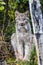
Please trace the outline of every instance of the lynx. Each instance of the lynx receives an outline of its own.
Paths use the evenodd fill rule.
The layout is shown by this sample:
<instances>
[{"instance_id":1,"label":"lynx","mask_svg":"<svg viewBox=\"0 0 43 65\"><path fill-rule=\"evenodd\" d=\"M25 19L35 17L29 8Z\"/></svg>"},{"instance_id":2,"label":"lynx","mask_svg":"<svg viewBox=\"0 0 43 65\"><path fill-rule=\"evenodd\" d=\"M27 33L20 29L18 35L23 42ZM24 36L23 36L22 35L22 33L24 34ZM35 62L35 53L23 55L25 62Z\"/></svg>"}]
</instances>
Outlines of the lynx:
<instances>
[{"instance_id":1,"label":"lynx","mask_svg":"<svg viewBox=\"0 0 43 65\"><path fill-rule=\"evenodd\" d=\"M31 43L32 39L31 38L32 33L31 32L31 28L29 20L29 15L28 17L29 12L27 11L24 13L19 13L17 10L15 13L16 28L16 33L13 33L11 37L11 43L14 49L17 61L18 60L29 60L30 53Z\"/></svg>"}]
</instances>

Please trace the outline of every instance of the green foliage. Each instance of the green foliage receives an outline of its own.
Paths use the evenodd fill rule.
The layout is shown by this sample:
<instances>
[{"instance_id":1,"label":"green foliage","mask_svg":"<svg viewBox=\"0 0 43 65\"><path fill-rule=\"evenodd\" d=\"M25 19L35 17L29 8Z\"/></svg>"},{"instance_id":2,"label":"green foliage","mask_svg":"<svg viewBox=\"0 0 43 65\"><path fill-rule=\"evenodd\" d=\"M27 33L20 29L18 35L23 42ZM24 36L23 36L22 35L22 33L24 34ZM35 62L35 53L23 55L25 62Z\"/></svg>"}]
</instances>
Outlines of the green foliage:
<instances>
[{"instance_id":1,"label":"green foliage","mask_svg":"<svg viewBox=\"0 0 43 65\"><path fill-rule=\"evenodd\" d=\"M20 0L16 0L17 3L20 3Z\"/></svg>"},{"instance_id":2,"label":"green foliage","mask_svg":"<svg viewBox=\"0 0 43 65\"><path fill-rule=\"evenodd\" d=\"M17 2L17 6L18 4L17 9L17 10L21 12L26 12L24 11L28 10L28 0L19 0L19 2Z\"/></svg>"},{"instance_id":3,"label":"green foliage","mask_svg":"<svg viewBox=\"0 0 43 65\"><path fill-rule=\"evenodd\" d=\"M43 0L40 0L42 12L43 12Z\"/></svg>"},{"instance_id":4,"label":"green foliage","mask_svg":"<svg viewBox=\"0 0 43 65\"><path fill-rule=\"evenodd\" d=\"M6 3L4 2L0 2L0 5L6 5Z\"/></svg>"},{"instance_id":5,"label":"green foliage","mask_svg":"<svg viewBox=\"0 0 43 65\"><path fill-rule=\"evenodd\" d=\"M0 11L4 10L4 6L0 6Z\"/></svg>"},{"instance_id":6,"label":"green foliage","mask_svg":"<svg viewBox=\"0 0 43 65\"><path fill-rule=\"evenodd\" d=\"M5 2L0 2L0 11L3 11L4 9Z\"/></svg>"},{"instance_id":7,"label":"green foliage","mask_svg":"<svg viewBox=\"0 0 43 65\"><path fill-rule=\"evenodd\" d=\"M21 3L21 2L25 3L29 1L30 0L16 0L17 3Z\"/></svg>"},{"instance_id":8,"label":"green foliage","mask_svg":"<svg viewBox=\"0 0 43 65\"><path fill-rule=\"evenodd\" d=\"M5 31L6 35L5 36L5 40L8 41L10 40L12 34L15 33L15 26L14 22L10 22L8 25L7 29Z\"/></svg>"},{"instance_id":9,"label":"green foliage","mask_svg":"<svg viewBox=\"0 0 43 65\"><path fill-rule=\"evenodd\" d=\"M34 45L31 51L30 58L30 65L38 65L38 60L36 50Z\"/></svg>"},{"instance_id":10,"label":"green foliage","mask_svg":"<svg viewBox=\"0 0 43 65\"><path fill-rule=\"evenodd\" d=\"M17 61L14 59L9 58L11 59L7 60L7 64L8 62L10 64L15 63L15 65L29 65L29 62L27 61Z\"/></svg>"},{"instance_id":11,"label":"green foliage","mask_svg":"<svg viewBox=\"0 0 43 65\"><path fill-rule=\"evenodd\" d=\"M17 65L29 65L29 61L19 61L15 63L17 64L15 65L19 64Z\"/></svg>"},{"instance_id":12,"label":"green foliage","mask_svg":"<svg viewBox=\"0 0 43 65\"><path fill-rule=\"evenodd\" d=\"M9 8L15 10L17 6L17 2L13 2L12 0L11 1L9 0L8 5L9 3Z\"/></svg>"},{"instance_id":13,"label":"green foliage","mask_svg":"<svg viewBox=\"0 0 43 65\"><path fill-rule=\"evenodd\" d=\"M15 10L19 10L17 11L23 12L28 9L28 0L14 0L16 1L9 0L8 5L9 3L9 8Z\"/></svg>"}]
</instances>

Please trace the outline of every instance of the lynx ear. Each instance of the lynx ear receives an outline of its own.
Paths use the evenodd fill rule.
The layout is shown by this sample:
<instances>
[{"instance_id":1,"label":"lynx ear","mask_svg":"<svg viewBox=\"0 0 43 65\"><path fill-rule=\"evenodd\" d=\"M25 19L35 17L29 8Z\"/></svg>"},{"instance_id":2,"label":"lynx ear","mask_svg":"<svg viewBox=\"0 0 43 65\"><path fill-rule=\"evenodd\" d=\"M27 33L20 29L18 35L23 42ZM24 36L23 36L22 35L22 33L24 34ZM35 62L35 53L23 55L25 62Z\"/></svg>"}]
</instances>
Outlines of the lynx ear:
<instances>
[{"instance_id":1,"label":"lynx ear","mask_svg":"<svg viewBox=\"0 0 43 65\"><path fill-rule=\"evenodd\" d=\"M15 17L16 17L20 14L19 13L17 10L15 13Z\"/></svg>"},{"instance_id":2,"label":"lynx ear","mask_svg":"<svg viewBox=\"0 0 43 65\"><path fill-rule=\"evenodd\" d=\"M29 16L29 12L28 9L25 13L26 16Z\"/></svg>"}]
</instances>

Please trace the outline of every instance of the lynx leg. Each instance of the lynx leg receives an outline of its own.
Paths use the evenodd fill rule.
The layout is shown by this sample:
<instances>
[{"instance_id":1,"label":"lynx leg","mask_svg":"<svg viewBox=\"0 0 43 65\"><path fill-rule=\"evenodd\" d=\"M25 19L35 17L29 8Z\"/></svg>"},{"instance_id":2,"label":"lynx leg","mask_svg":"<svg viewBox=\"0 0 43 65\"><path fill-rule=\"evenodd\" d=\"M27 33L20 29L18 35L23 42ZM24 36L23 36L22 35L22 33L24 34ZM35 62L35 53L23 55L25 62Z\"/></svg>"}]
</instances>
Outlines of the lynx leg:
<instances>
[{"instance_id":1,"label":"lynx leg","mask_svg":"<svg viewBox=\"0 0 43 65\"><path fill-rule=\"evenodd\" d=\"M23 48L22 43L23 43L21 39L19 39L18 50L19 56L19 60L23 60Z\"/></svg>"},{"instance_id":2,"label":"lynx leg","mask_svg":"<svg viewBox=\"0 0 43 65\"><path fill-rule=\"evenodd\" d=\"M25 45L25 55L23 60L25 60L29 61L29 58L30 50L28 45Z\"/></svg>"},{"instance_id":3,"label":"lynx leg","mask_svg":"<svg viewBox=\"0 0 43 65\"><path fill-rule=\"evenodd\" d=\"M27 39L26 37L25 44L25 53L24 60L25 60L29 61L30 53L30 39Z\"/></svg>"},{"instance_id":4,"label":"lynx leg","mask_svg":"<svg viewBox=\"0 0 43 65\"><path fill-rule=\"evenodd\" d=\"M13 33L11 37L11 43L13 47L15 54L17 61L18 59L18 55L17 44L16 37L16 33Z\"/></svg>"}]
</instances>

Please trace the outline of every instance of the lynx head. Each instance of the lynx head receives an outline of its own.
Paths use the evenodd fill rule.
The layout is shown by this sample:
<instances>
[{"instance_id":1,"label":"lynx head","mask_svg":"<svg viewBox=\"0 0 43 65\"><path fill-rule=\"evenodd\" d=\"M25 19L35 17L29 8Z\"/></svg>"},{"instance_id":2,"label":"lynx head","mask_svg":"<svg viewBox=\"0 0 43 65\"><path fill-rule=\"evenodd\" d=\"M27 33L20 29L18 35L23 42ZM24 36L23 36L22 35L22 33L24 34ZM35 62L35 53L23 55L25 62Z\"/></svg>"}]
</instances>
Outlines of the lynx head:
<instances>
[{"instance_id":1,"label":"lynx head","mask_svg":"<svg viewBox=\"0 0 43 65\"><path fill-rule=\"evenodd\" d=\"M19 13L17 10L15 13L15 18L18 30L23 32L30 31L31 33L31 29L29 21L29 12L27 11L24 13Z\"/></svg>"},{"instance_id":2,"label":"lynx head","mask_svg":"<svg viewBox=\"0 0 43 65\"><path fill-rule=\"evenodd\" d=\"M27 11L24 13L19 13L17 10L15 13L15 17L16 23L17 23L21 25L22 25L28 22L29 20L29 12Z\"/></svg>"}]
</instances>

